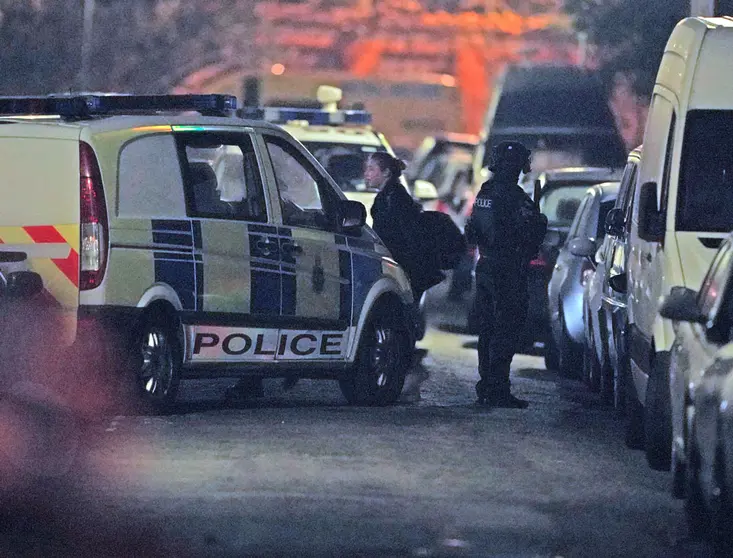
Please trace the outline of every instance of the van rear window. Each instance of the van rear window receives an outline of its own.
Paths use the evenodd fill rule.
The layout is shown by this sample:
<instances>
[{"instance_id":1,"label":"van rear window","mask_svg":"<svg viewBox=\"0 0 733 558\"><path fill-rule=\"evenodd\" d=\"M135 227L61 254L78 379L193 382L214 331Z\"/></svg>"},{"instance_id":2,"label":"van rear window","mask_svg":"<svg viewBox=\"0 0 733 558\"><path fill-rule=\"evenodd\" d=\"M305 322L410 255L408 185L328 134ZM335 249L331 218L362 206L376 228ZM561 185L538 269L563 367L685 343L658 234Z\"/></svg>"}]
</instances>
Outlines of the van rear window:
<instances>
[{"instance_id":1,"label":"van rear window","mask_svg":"<svg viewBox=\"0 0 733 558\"><path fill-rule=\"evenodd\" d=\"M680 171L676 227L678 231L713 232L727 232L733 230L733 147L733 110L694 110L687 113Z\"/></svg>"}]
</instances>

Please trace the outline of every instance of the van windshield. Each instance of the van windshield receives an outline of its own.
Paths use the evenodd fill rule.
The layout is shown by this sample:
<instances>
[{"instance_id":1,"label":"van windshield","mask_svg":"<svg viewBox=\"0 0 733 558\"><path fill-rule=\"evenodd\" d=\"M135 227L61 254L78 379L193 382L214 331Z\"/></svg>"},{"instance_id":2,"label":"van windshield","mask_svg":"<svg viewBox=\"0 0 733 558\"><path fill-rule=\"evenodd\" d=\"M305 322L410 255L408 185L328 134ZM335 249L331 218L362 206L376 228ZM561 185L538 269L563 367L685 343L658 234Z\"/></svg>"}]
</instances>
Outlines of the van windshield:
<instances>
[{"instance_id":1,"label":"van windshield","mask_svg":"<svg viewBox=\"0 0 733 558\"><path fill-rule=\"evenodd\" d=\"M733 148L733 110L693 110L688 112L685 128L684 142L679 177L679 187L676 228L680 231L713 232L727 232L733 230Z\"/></svg>"},{"instance_id":2,"label":"van windshield","mask_svg":"<svg viewBox=\"0 0 733 558\"><path fill-rule=\"evenodd\" d=\"M370 153L387 150L383 147L378 146L329 142L311 142L305 141L304 145L327 171L338 185L343 192L362 192L367 190L363 177L365 163Z\"/></svg>"}]
</instances>

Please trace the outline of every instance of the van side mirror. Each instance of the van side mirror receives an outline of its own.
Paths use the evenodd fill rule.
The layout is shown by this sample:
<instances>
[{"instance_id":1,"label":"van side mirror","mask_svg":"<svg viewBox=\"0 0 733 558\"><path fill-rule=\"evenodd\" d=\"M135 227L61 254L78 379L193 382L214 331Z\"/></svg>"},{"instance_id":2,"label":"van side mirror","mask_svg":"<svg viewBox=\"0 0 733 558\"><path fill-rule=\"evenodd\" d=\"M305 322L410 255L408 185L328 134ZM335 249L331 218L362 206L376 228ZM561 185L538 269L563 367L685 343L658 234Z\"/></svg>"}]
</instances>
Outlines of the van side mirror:
<instances>
[{"instance_id":1,"label":"van side mirror","mask_svg":"<svg viewBox=\"0 0 733 558\"><path fill-rule=\"evenodd\" d=\"M339 225L341 230L345 232L355 232L357 231L366 224L366 210L364 205L358 201L348 200L341 200L339 207Z\"/></svg>"},{"instance_id":2,"label":"van side mirror","mask_svg":"<svg viewBox=\"0 0 733 558\"><path fill-rule=\"evenodd\" d=\"M691 289L684 287L673 287L670 292L663 300L659 309L660 315L664 318L679 322L702 323L706 321L698 305L697 298L697 292Z\"/></svg>"},{"instance_id":3,"label":"van side mirror","mask_svg":"<svg viewBox=\"0 0 733 558\"><path fill-rule=\"evenodd\" d=\"M578 257L593 258L596 251L595 243L590 238L576 237L570 241L568 248L571 254Z\"/></svg>"},{"instance_id":4,"label":"van side mirror","mask_svg":"<svg viewBox=\"0 0 733 558\"><path fill-rule=\"evenodd\" d=\"M628 289L628 284L627 275L626 272L610 276L608 280L609 285L614 292L621 294L626 294Z\"/></svg>"},{"instance_id":5,"label":"van side mirror","mask_svg":"<svg viewBox=\"0 0 733 558\"><path fill-rule=\"evenodd\" d=\"M607 235L615 237L621 237L624 232L625 218L624 211L620 208L613 208L606 216L604 227Z\"/></svg>"},{"instance_id":6,"label":"van side mirror","mask_svg":"<svg viewBox=\"0 0 733 558\"><path fill-rule=\"evenodd\" d=\"M43 289L43 281L41 277L38 273L29 271L19 271L10 273L7 277L7 282L5 288L5 295L12 298L21 298L25 299L30 298L40 293Z\"/></svg>"},{"instance_id":7,"label":"van side mirror","mask_svg":"<svg viewBox=\"0 0 733 558\"><path fill-rule=\"evenodd\" d=\"M664 239L664 232L665 226L663 213L659 209L657 201L657 184L654 182L646 182L641 186L639 200L639 236L644 240L650 242L662 242Z\"/></svg>"}]
</instances>

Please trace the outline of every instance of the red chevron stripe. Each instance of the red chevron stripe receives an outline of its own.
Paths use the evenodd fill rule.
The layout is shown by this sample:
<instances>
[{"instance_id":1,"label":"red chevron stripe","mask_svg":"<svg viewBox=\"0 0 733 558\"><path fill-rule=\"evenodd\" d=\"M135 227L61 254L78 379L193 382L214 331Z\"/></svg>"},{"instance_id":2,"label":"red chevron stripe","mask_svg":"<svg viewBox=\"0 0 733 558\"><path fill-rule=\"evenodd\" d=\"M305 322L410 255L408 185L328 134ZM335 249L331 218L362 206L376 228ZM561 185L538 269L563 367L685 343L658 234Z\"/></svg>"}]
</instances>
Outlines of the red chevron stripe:
<instances>
[{"instance_id":1,"label":"red chevron stripe","mask_svg":"<svg viewBox=\"0 0 733 558\"><path fill-rule=\"evenodd\" d=\"M28 226L23 228L35 243L66 243L64 237L52 226ZM51 259L54 263L77 288L79 284L79 255L75 250L71 249L68 257L64 259Z\"/></svg>"}]
</instances>

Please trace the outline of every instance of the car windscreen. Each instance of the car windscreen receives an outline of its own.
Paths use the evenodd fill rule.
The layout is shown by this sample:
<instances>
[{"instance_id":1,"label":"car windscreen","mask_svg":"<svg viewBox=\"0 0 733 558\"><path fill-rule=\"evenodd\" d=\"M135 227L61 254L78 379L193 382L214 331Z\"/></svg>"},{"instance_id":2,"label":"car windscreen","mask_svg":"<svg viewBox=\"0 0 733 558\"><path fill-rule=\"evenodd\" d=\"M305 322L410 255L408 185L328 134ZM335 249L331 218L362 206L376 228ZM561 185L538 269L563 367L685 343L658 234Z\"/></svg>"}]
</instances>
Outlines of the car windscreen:
<instances>
[{"instance_id":1,"label":"car windscreen","mask_svg":"<svg viewBox=\"0 0 733 558\"><path fill-rule=\"evenodd\" d=\"M733 150L730 146L733 142L733 110L693 110L688 112L685 127L684 142L679 179L676 229L680 231L719 232L727 232L733 230Z\"/></svg>"},{"instance_id":2,"label":"car windscreen","mask_svg":"<svg viewBox=\"0 0 733 558\"><path fill-rule=\"evenodd\" d=\"M343 192L363 192L367 190L363 176L365 163L370 153L387 150L381 146L327 142L303 142L304 146L308 149L331 176Z\"/></svg>"},{"instance_id":3,"label":"car windscreen","mask_svg":"<svg viewBox=\"0 0 733 558\"><path fill-rule=\"evenodd\" d=\"M582 184L552 187L545 190L540 197L540 211L548 218L548 226L552 228L567 228L571 225L579 207L588 190L593 184L587 183Z\"/></svg>"}]
</instances>

